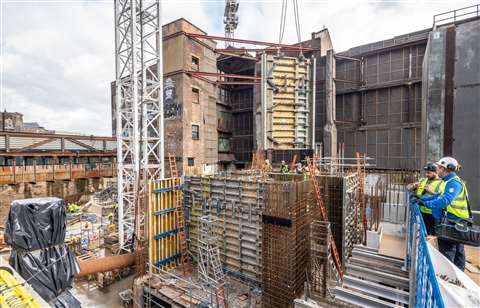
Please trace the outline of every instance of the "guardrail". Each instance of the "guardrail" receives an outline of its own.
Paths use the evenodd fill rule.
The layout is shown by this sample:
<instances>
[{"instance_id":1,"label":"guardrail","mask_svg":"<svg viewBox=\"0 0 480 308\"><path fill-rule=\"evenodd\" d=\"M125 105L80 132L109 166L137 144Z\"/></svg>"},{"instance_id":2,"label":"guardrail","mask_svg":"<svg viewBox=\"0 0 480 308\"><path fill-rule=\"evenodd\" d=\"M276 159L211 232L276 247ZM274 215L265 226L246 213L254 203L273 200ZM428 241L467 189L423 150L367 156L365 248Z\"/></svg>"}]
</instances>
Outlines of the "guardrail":
<instances>
[{"instance_id":1,"label":"guardrail","mask_svg":"<svg viewBox=\"0 0 480 308\"><path fill-rule=\"evenodd\" d=\"M442 13L434 15L433 22L434 26L437 25L445 24L453 22L464 19L476 17L480 16L480 4L476 4L478 5L474 5Z\"/></svg>"},{"instance_id":2,"label":"guardrail","mask_svg":"<svg viewBox=\"0 0 480 308\"><path fill-rule=\"evenodd\" d=\"M407 255L405 259L406 266L410 271L410 307L427 307L445 308L444 302L441 294L436 276L428 249L426 238L426 229L417 202L410 202L408 211L407 222Z\"/></svg>"}]
</instances>

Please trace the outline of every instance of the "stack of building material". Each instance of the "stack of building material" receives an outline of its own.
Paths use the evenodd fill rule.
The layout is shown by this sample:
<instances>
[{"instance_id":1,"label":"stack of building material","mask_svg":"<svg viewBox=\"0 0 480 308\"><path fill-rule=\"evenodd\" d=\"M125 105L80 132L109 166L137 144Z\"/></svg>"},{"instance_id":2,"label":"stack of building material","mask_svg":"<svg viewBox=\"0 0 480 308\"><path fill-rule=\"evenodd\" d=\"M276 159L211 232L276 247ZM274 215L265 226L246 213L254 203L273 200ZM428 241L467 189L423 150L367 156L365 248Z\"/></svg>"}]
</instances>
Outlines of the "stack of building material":
<instances>
[{"instance_id":1,"label":"stack of building material","mask_svg":"<svg viewBox=\"0 0 480 308\"><path fill-rule=\"evenodd\" d=\"M80 307L80 303L68 292L72 285L74 276L80 270L74 254L70 250L64 243L66 227L66 217L65 202L58 198L37 198L33 199L17 200L12 202L6 226L5 239L12 249L9 262L12 267L30 284L39 295L53 307Z\"/></svg>"}]
</instances>

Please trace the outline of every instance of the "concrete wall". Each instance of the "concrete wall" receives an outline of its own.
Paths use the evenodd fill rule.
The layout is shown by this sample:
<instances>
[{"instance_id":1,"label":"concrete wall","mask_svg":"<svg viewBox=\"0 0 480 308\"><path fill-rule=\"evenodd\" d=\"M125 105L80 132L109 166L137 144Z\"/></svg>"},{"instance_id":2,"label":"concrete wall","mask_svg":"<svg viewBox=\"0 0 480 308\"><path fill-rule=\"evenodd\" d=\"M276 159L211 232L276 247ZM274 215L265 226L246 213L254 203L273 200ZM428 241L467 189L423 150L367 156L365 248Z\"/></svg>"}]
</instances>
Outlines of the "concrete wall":
<instances>
[{"instance_id":1,"label":"concrete wall","mask_svg":"<svg viewBox=\"0 0 480 308\"><path fill-rule=\"evenodd\" d=\"M459 173L462 178L467 182L470 196L472 209L476 210L480 210L480 126L479 122L480 116L480 20L467 23L461 24L456 27L454 90L453 133L453 140L452 151L453 156L459 160L463 167Z\"/></svg>"},{"instance_id":2,"label":"concrete wall","mask_svg":"<svg viewBox=\"0 0 480 308\"><path fill-rule=\"evenodd\" d=\"M423 140L428 140L428 142L424 142L422 146L424 155L422 160L424 164L426 161L436 161L443 156L444 112L445 82L445 56L446 34L446 29L442 28L431 32L429 36L425 60L423 65L424 69L423 80L422 116L423 132Z\"/></svg>"},{"instance_id":3,"label":"concrete wall","mask_svg":"<svg viewBox=\"0 0 480 308\"><path fill-rule=\"evenodd\" d=\"M216 103L217 89L213 84L190 76L184 71L197 70L192 64L192 57L197 58L199 63L198 71L205 72L216 72L216 56L214 51L215 45L214 41L192 39L184 35L182 32L204 34L206 33L182 18L163 26L164 39L164 96L166 112L165 117L165 153L175 154L178 160L177 164L180 172L200 173L204 170L216 165L218 158L218 141ZM199 125L199 140L192 140L192 125ZM194 166L188 166L188 158L194 159ZM194 93L192 89L196 90L198 94ZM167 177L169 172L167 167Z\"/></svg>"},{"instance_id":4,"label":"concrete wall","mask_svg":"<svg viewBox=\"0 0 480 308\"><path fill-rule=\"evenodd\" d=\"M425 71L423 79L423 110L424 140L423 161L435 161L444 156L454 156L463 167L459 172L460 177L467 182L472 209L480 210L480 127L478 123L480 116L480 20L476 19L446 26L435 30L430 33L424 65Z\"/></svg>"}]
</instances>

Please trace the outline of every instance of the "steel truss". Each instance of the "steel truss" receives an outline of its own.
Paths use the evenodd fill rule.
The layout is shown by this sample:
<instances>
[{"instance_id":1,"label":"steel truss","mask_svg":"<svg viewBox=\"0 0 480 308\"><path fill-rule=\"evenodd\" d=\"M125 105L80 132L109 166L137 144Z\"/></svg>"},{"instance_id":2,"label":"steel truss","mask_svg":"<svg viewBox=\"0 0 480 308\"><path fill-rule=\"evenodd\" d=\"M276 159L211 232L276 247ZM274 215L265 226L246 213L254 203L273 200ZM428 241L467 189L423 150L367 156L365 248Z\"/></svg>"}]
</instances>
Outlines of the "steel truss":
<instances>
[{"instance_id":1,"label":"steel truss","mask_svg":"<svg viewBox=\"0 0 480 308\"><path fill-rule=\"evenodd\" d=\"M163 124L163 83L161 13L161 7L160 0L115 0L115 25L116 85L116 118L118 185L118 226L120 247L125 250L132 250L133 234L139 237L143 237L144 219L142 201L146 201L145 194L147 181L164 177Z\"/></svg>"}]
</instances>

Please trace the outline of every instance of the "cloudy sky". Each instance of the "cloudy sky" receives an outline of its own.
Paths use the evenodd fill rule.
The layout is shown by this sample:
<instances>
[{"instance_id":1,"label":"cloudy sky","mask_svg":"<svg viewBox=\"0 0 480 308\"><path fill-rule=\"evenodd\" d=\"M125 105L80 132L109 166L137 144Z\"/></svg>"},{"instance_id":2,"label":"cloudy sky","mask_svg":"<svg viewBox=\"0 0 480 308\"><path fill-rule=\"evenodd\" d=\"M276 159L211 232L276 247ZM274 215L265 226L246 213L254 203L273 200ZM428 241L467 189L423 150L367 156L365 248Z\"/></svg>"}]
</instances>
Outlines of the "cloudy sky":
<instances>
[{"instance_id":1,"label":"cloudy sky","mask_svg":"<svg viewBox=\"0 0 480 308\"><path fill-rule=\"evenodd\" d=\"M90 134L109 135L111 131L110 112L110 81L114 79L114 34L113 1L95 0L86 1L78 0L37 0L33 1L11 0L0 0L0 32L1 108L23 113L25 121L35 121L50 129L79 132ZM433 14L475 4L479 1L441 0L412 1L298 0L302 39L308 38L312 32L327 27L330 31L335 49L341 51L351 47L392 37L398 35L431 27ZM278 37L282 0L239 0L239 24L235 37L277 42ZM223 19L224 0L163 0L163 19L165 23L183 17L213 35L223 35ZM287 26L284 42L296 43L293 8L290 0L287 15Z\"/></svg>"}]
</instances>

